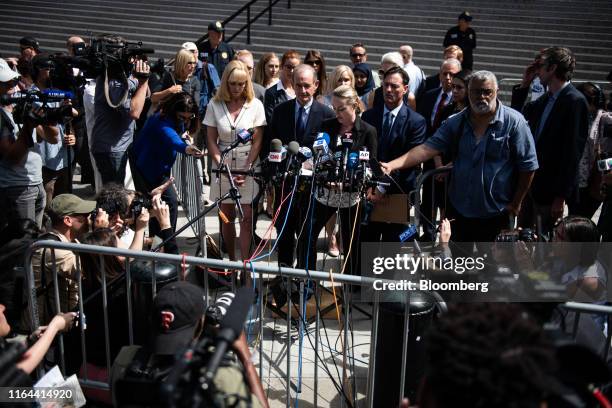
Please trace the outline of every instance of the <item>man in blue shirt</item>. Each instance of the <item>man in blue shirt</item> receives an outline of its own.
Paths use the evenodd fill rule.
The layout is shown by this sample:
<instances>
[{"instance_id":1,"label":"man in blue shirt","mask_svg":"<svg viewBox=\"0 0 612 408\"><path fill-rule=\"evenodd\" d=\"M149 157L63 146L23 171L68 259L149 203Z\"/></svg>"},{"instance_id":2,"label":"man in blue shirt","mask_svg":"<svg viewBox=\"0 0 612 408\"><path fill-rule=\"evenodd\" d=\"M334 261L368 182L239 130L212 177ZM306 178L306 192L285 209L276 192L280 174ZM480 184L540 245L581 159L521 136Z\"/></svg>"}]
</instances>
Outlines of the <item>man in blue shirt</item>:
<instances>
[{"instance_id":1,"label":"man in blue shirt","mask_svg":"<svg viewBox=\"0 0 612 408\"><path fill-rule=\"evenodd\" d=\"M448 152L454 157L449 196L455 223L453 227L453 239L458 242L491 242L501 230L508 227L509 216L517 216L538 165L534 140L527 123L520 113L503 105L497 98L498 86L496 76L488 71L477 71L469 82L469 108L451 117L423 144L412 149L402 156L387 163L381 163L384 172L389 174L396 170L412 167L441 153Z\"/></svg>"}]
</instances>

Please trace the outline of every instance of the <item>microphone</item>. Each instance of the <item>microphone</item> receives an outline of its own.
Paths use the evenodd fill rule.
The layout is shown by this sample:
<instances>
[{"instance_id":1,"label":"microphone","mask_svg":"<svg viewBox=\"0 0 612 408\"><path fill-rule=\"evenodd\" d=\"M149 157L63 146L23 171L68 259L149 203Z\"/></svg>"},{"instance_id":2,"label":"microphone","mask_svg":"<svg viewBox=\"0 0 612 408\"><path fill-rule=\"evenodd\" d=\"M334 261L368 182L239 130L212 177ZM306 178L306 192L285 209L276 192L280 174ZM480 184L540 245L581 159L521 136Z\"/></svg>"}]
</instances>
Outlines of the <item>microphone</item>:
<instances>
[{"instance_id":1,"label":"microphone","mask_svg":"<svg viewBox=\"0 0 612 408\"><path fill-rule=\"evenodd\" d=\"M300 163L304 162L312 158L313 157L313 153L311 149L305 146L301 146L303 147L300 147L296 156Z\"/></svg>"},{"instance_id":2,"label":"microphone","mask_svg":"<svg viewBox=\"0 0 612 408\"><path fill-rule=\"evenodd\" d=\"M350 152L348 156L347 165L347 170L352 171L356 170L358 168L359 162L358 157L358 153L356 152Z\"/></svg>"},{"instance_id":3,"label":"microphone","mask_svg":"<svg viewBox=\"0 0 612 408\"><path fill-rule=\"evenodd\" d=\"M348 169L347 168L347 163L349 152L353 144L352 134L347 132L341 140L342 148L343 148L342 163L342 168L345 173Z\"/></svg>"},{"instance_id":4,"label":"microphone","mask_svg":"<svg viewBox=\"0 0 612 408\"><path fill-rule=\"evenodd\" d=\"M320 155L326 154L329 152L329 148L330 138L328 134L324 132L319 132L313 144L313 150L316 157L320 157Z\"/></svg>"},{"instance_id":5,"label":"microphone","mask_svg":"<svg viewBox=\"0 0 612 408\"><path fill-rule=\"evenodd\" d=\"M254 293L251 288L243 287L237 290L235 297L228 309L227 313L221 322L218 333L216 337L216 348L207 365L204 375L207 384L211 382L214 377L221 361L228 347L237 339L241 332L254 297Z\"/></svg>"},{"instance_id":6,"label":"microphone","mask_svg":"<svg viewBox=\"0 0 612 408\"><path fill-rule=\"evenodd\" d=\"M300 147L299 143L295 141L292 141L288 144L287 149L289 158L288 158L286 167L285 174L291 170L294 165L294 161L296 157L296 156L299 152Z\"/></svg>"},{"instance_id":7,"label":"microphone","mask_svg":"<svg viewBox=\"0 0 612 408\"><path fill-rule=\"evenodd\" d=\"M272 139L270 146L270 151L268 155L267 161L271 163L279 163L286 159L287 154L287 150L282 144L281 140L277 139Z\"/></svg>"},{"instance_id":8,"label":"microphone","mask_svg":"<svg viewBox=\"0 0 612 408\"><path fill-rule=\"evenodd\" d=\"M252 128L248 129L242 129L236 133L236 138L232 144L223 150L222 155L234 149L240 145L249 142L252 138L255 130Z\"/></svg>"}]
</instances>

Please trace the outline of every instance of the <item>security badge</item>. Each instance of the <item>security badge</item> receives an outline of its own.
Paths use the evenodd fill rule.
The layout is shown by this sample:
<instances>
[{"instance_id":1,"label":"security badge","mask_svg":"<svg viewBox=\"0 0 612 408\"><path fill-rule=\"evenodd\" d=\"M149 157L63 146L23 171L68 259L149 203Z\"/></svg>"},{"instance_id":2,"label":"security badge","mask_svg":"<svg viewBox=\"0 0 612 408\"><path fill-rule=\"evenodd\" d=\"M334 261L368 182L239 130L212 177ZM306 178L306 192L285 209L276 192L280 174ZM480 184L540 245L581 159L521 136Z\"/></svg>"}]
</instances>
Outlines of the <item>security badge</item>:
<instances>
[{"instance_id":1,"label":"security badge","mask_svg":"<svg viewBox=\"0 0 612 408\"><path fill-rule=\"evenodd\" d=\"M221 56L223 59L227 59L228 57L228 56L227 52L223 52L222 51Z\"/></svg>"}]
</instances>

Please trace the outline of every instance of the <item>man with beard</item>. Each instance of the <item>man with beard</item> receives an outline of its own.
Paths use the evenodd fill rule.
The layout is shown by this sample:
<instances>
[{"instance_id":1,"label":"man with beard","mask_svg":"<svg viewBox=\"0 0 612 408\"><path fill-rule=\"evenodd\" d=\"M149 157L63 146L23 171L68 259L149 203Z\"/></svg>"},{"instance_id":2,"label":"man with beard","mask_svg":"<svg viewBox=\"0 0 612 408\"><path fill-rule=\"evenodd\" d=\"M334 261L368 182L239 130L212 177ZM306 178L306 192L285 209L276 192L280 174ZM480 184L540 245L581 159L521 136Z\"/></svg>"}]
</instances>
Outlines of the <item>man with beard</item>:
<instances>
[{"instance_id":1,"label":"man with beard","mask_svg":"<svg viewBox=\"0 0 612 408\"><path fill-rule=\"evenodd\" d=\"M470 107L451 117L423 144L412 149L400 157L387 163L381 163L384 173L389 174L397 170L412 167L442 153L448 153L453 160L449 195L451 217L456 219L453 228L453 239L458 242L492 242L500 231L508 226L509 217L517 215L538 166L533 137L526 121L519 112L503 105L497 98L498 84L495 75L488 71L478 71L473 76L468 86Z\"/></svg>"},{"instance_id":2,"label":"man with beard","mask_svg":"<svg viewBox=\"0 0 612 408\"><path fill-rule=\"evenodd\" d=\"M54 257L51 250L41 249L34 254L32 261L39 304L40 321L46 322L59 311L54 310L56 303L54 298L53 279L53 270L57 272L60 306L62 312L74 310L78 301L78 290L76 262L76 254L71 251L56 249ZM49 239L64 242L74 242L90 230L89 216L96 207L96 202L83 200L72 194L62 194L55 197L49 206L48 213L51 219L52 227L41 239ZM98 209L94 228L101 228L108 227L108 216L102 209ZM40 272L44 264L44 274Z\"/></svg>"}]
</instances>

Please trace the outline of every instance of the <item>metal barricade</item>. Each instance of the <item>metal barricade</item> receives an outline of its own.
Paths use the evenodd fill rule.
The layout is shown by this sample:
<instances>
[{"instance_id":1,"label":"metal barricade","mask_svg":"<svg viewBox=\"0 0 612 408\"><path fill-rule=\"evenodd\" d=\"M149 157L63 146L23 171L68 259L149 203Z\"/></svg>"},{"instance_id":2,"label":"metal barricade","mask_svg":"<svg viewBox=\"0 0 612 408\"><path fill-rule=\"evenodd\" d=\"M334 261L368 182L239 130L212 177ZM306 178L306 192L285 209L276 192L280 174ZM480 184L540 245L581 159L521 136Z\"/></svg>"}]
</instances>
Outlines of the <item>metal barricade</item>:
<instances>
[{"instance_id":1,"label":"metal barricade","mask_svg":"<svg viewBox=\"0 0 612 408\"><path fill-rule=\"evenodd\" d=\"M607 361L610 348L612 345L612 332L610 324L612 323L612 306L588 303L574 302L566 302L563 306L566 310L574 312L575 316L572 332L573 339L576 339L578 331L581 314L600 314L606 316L607 330L605 346L602 352L602 357L604 361Z\"/></svg>"},{"instance_id":2,"label":"metal barricade","mask_svg":"<svg viewBox=\"0 0 612 408\"><path fill-rule=\"evenodd\" d=\"M344 406L355 406L356 398L356 390L349 391L346 387L348 381L355 373L349 368L354 366L355 356L350 350L355 347L350 338L349 329L352 325L352 317L349 285L372 285L375 279L356 276L273 266L263 263L244 263L188 256L158 253L62 242L49 240L35 242L27 251L25 269L29 291L28 304L32 325L32 329L40 325L39 316L32 258L33 252L46 248L55 258L55 250L68 250L77 255L86 254L97 256L102 270L104 270L104 256L123 257L124 282L127 310L128 331L126 345L134 344L135 334L133 330L134 317L132 307L134 303L132 287L133 274L130 267L132 261L140 260L152 262L154 271L157 263L163 262L175 265L179 267L185 265L219 269L242 270L253 273L256 284L262 294L264 275L299 279L302 289L307 281L316 281L314 298L317 303L316 314L314 321L314 345L311 340L312 328L306 320L304 291L300 292L299 308L293 306L289 295L288 302L285 352L287 365L285 374L286 404L289 408L295 401L292 397L292 385L295 379L291 371L292 333L305 333L315 353L314 367L314 406L318 404L319 381L318 370L320 366L325 368L327 364L320 333L322 322L319 303L321 296L320 285L324 282L343 284L344 294L337 308L343 308L338 318L342 328L343 343L342 352L330 349L330 354L333 361L341 356L344 363L341 376L336 384ZM83 278L90 278L91 271L83 271L79 256L76 256L76 277L79 289L78 305L81 352L83 363L80 380L82 385L95 389L110 390L110 378L105 382L93 380L87 370L87 345L85 339L84 319ZM101 292L103 312L103 321L86 321L87 326L102 325L104 335L105 367L110 376L112 365L110 343L110 329L109 302L113 302L113 294L108 292L106 274L101 272ZM260 322L258 326L259 346L259 375L263 378L263 360L264 356L263 343L264 335L263 302L259 301L259 306ZM370 343L374 345L378 334L378 321L379 311L377 302L374 303ZM367 380L368 406L373 407L374 403L371 397L374 387L373 374ZM57 271L53 262L53 281L58 311L60 306L59 300ZM406 366L406 347L402 351L402 374L411 368ZM60 335L60 367L64 367L64 346ZM298 328L292 327L291 313L297 311L299 322ZM154 273L151 282L154 295L156 288ZM272 364L274 360L271 355L265 358ZM325 369L330 377L335 376L331 370ZM332 347L329 340L326 348ZM306 338L302 337L301 347Z\"/></svg>"},{"instance_id":3,"label":"metal barricade","mask_svg":"<svg viewBox=\"0 0 612 408\"><path fill-rule=\"evenodd\" d=\"M434 223L436 220L432 218L431 214L423 214L422 209L422 204L423 198L421 198L421 192L423 189L423 195L426 194L423 188L426 182L431 183L431 202L435 209L436 184L434 175L442 174L449 175L452 169L452 165L426 171L420 174L417 178L414 190L410 192L410 199L414 207L414 224L418 232L418 230L422 223L424 218L428 222ZM444 196L447 197L448 187L448 177L444 177Z\"/></svg>"},{"instance_id":4,"label":"metal barricade","mask_svg":"<svg viewBox=\"0 0 612 408\"><path fill-rule=\"evenodd\" d=\"M178 153L175 162L172 168L172 174L174 178L174 183L179 201L184 209L188 219L193 219L204 209L204 200L203 191L204 179L201 159L191 156ZM193 232L199 237L205 230L205 220L203 216L198 222L192 224Z\"/></svg>"}]
</instances>

